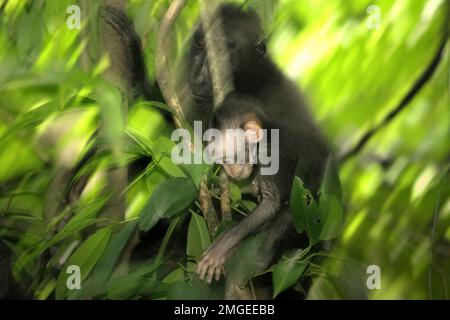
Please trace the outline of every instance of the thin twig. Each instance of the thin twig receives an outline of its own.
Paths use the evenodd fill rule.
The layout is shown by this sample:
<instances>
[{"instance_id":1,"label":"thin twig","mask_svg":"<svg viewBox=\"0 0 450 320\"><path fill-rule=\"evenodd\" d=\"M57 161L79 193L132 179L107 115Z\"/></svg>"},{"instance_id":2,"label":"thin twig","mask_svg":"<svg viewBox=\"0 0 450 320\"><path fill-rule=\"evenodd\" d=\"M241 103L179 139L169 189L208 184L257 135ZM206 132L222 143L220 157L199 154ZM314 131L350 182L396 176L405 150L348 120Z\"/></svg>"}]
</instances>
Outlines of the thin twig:
<instances>
[{"instance_id":1,"label":"thin twig","mask_svg":"<svg viewBox=\"0 0 450 320\"><path fill-rule=\"evenodd\" d=\"M199 198L199 202L201 210L205 218L209 233L213 239L218 226L218 221L217 214L215 210L213 205L211 196L208 189L206 182L206 175L202 180L200 184Z\"/></svg>"},{"instance_id":2,"label":"thin twig","mask_svg":"<svg viewBox=\"0 0 450 320\"><path fill-rule=\"evenodd\" d=\"M176 19L179 15L186 4L186 0L174 0L171 4L160 24L157 39L155 55L156 77L163 96L167 104L173 111L175 115L174 119L176 126L180 128L185 120L180 100L175 89L174 83L170 78L170 74L168 64L168 59L167 55L169 51L169 34ZM212 236L215 233L218 223L217 215L212 204L212 200L204 178L200 184L199 199L200 206L208 226L209 231Z\"/></svg>"},{"instance_id":3,"label":"thin twig","mask_svg":"<svg viewBox=\"0 0 450 320\"><path fill-rule=\"evenodd\" d=\"M222 167L220 174L219 182L220 184L220 190L221 208L222 220L231 221L232 219L231 213L230 198L229 184L229 180L223 168Z\"/></svg>"},{"instance_id":4,"label":"thin twig","mask_svg":"<svg viewBox=\"0 0 450 320\"><path fill-rule=\"evenodd\" d=\"M163 96L167 104L174 112L174 119L176 126L180 128L185 118L182 109L181 103L176 92L174 84L170 79L170 75L168 65L168 59L167 54L170 52L168 39L170 39L169 34L176 19L179 15L186 4L186 0L173 0L160 24L157 36L155 55L156 78Z\"/></svg>"},{"instance_id":5,"label":"thin twig","mask_svg":"<svg viewBox=\"0 0 450 320\"><path fill-rule=\"evenodd\" d=\"M339 163L342 163L359 153L373 136L381 129L390 123L400 112L404 110L413 99L425 85L435 72L442 58L447 41L447 36L445 36L439 46L437 51L429 65L416 81L412 87L400 102L393 110L389 112L381 122L370 129L362 136L353 148L339 157Z\"/></svg>"},{"instance_id":6,"label":"thin twig","mask_svg":"<svg viewBox=\"0 0 450 320\"><path fill-rule=\"evenodd\" d=\"M234 90L232 81L230 63L228 49L224 32L222 25L221 16L218 9L221 1L203 0L201 10L202 25L205 38L206 49L208 65L213 89L214 103L213 111L217 111L228 93ZM220 176L221 203L222 219L231 220L231 211L228 184L229 186L228 177L222 172Z\"/></svg>"},{"instance_id":7,"label":"thin twig","mask_svg":"<svg viewBox=\"0 0 450 320\"><path fill-rule=\"evenodd\" d=\"M213 112L217 111L222 104L227 94L234 90L233 81L231 74L230 62L228 50L228 46L222 26L221 16L218 10L220 1L212 0L202 0L202 13L201 11L203 30L205 35L205 39L208 65L212 83L214 99L214 103ZM231 214L228 178L222 168L220 175L221 204L222 220L231 220ZM253 299L249 287L241 288L226 276L225 294L225 298L235 300L235 299L244 300Z\"/></svg>"},{"instance_id":8,"label":"thin twig","mask_svg":"<svg viewBox=\"0 0 450 320\"><path fill-rule=\"evenodd\" d=\"M213 111L216 111L222 103L226 95L234 89L231 74L230 63L228 49L224 33L220 14L217 9L221 1L203 0L201 14L202 23L205 36L206 49L208 61L208 65L211 77L214 97L214 106Z\"/></svg>"}]
</instances>

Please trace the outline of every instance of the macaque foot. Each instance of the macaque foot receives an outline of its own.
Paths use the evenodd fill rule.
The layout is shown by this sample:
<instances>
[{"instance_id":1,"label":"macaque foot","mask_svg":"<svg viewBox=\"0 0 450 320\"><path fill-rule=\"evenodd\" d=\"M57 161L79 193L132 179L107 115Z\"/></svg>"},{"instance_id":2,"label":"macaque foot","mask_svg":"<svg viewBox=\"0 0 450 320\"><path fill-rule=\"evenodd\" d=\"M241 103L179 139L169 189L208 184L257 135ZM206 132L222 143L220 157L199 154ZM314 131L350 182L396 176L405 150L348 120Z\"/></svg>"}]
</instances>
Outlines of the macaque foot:
<instances>
[{"instance_id":1,"label":"macaque foot","mask_svg":"<svg viewBox=\"0 0 450 320\"><path fill-rule=\"evenodd\" d=\"M225 251L216 245L214 243L210 248L205 251L200 262L198 264L196 271L202 281L206 279L207 283L211 283L211 282L214 277L217 282L220 278L220 274L224 273L224 269L223 265L228 257Z\"/></svg>"}]
</instances>

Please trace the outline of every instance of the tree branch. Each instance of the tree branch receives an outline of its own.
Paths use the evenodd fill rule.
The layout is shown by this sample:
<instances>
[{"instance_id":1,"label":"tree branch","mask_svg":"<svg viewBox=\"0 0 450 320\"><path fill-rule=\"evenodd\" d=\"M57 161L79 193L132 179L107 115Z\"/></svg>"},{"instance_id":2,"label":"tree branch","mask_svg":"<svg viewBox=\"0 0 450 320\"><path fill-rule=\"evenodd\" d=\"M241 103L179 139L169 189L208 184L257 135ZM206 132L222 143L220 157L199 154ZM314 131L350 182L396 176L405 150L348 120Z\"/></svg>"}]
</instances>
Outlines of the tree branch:
<instances>
[{"instance_id":1,"label":"tree branch","mask_svg":"<svg viewBox=\"0 0 450 320\"><path fill-rule=\"evenodd\" d=\"M201 210L205 218L210 236L213 238L217 229L218 225L218 218L212 202L212 198L206 183L206 177L203 177L201 183L200 182L199 201Z\"/></svg>"},{"instance_id":2,"label":"tree branch","mask_svg":"<svg viewBox=\"0 0 450 320\"><path fill-rule=\"evenodd\" d=\"M170 31L177 17L178 17L186 3L186 0L174 0L171 4L160 24L157 39L155 57L156 61L155 61L157 77L157 81L160 87L163 96L167 104L173 111L175 115L174 119L177 127L182 127L185 118L182 109L181 103L175 89L174 83L170 79L167 54L169 51L168 41ZM205 182L206 178L203 178L200 185L199 200L200 206L208 226L209 231L212 236L214 234L218 224L217 214L214 209L209 191Z\"/></svg>"},{"instance_id":3,"label":"tree branch","mask_svg":"<svg viewBox=\"0 0 450 320\"><path fill-rule=\"evenodd\" d=\"M218 10L221 1L214 0L203 0L201 10L202 25L205 38L206 49L208 65L213 89L214 103L213 112L217 111L221 105L227 94L234 90L232 81L229 55L228 48L224 32L222 28L221 14ZM231 215L229 191L229 183L228 178L222 170L220 175L221 207L222 219L231 220Z\"/></svg>"},{"instance_id":4,"label":"tree branch","mask_svg":"<svg viewBox=\"0 0 450 320\"><path fill-rule=\"evenodd\" d=\"M205 38L208 65L210 72L213 90L214 100L214 106L213 111L217 111L227 94L234 90L231 75L228 49L224 33L222 27L222 23L220 13L217 11L220 1L207 0L203 0L201 14L202 22Z\"/></svg>"},{"instance_id":5,"label":"tree branch","mask_svg":"<svg viewBox=\"0 0 450 320\"><path fill-rule=\"evenodd\" d=\"M203 0L201 14L206 47L207 57L213 90L214 102L213 112L216 112L222 104L227 94L234 90L233 80L231 74L230 62L228 50L228 46L224 32L222 28L221 13L217 10L221 1L211 0ZM222 220L231 220L231 214L229 188L229 179L222 168L220 175L221 205ZM248 288L241 288L235 283L226 276L225 299L251 299L251 294Z\"/></svg>"},{"instance_id":6,"label":"tree branch","mask_svg":"<svg viewBox=\"0 0 450 320\"><path fill-rule=\"evenodd\" d=\"M350 158L358 154L375 134L384 127L388 125L401 111L403 111L430 79L436 70L440 62L448 39L446 35L441 42L438 49L429 65L416 81L412 87L400 102L393 110L389 112L381 122L370 129L362 136L353 148L339 157L339 163L343 163Z\"/></svg>"},{"instance_id":7,"label":"tree branch","mask_svg":"<svg viewBox=\"0 0 450 320\"><path fill-rule=\"evenodd\" d=\"M185 120L180 100L176 92L174 84L170 79L167 54L170 52L168 43L170 31L176 19L179 15L186 4L186 0L173 0L159 26L156 45L155 56L156 78L164 99L169 107L174 111L174 120L177 127L181 127Z\"/></svg>"},{"instance_id":8,"label":"tree branch","mask_svg":"<svg viewBox=\"0 0 450 320\"><path fill-rule=\"evenodd\" d=\"M223 168L222 168L220 172L219 182L220 184L220 190L221 208L222 220L231 221L232 219L230 201L229 179L227 175Z\"/></svg>"}]
</instances>

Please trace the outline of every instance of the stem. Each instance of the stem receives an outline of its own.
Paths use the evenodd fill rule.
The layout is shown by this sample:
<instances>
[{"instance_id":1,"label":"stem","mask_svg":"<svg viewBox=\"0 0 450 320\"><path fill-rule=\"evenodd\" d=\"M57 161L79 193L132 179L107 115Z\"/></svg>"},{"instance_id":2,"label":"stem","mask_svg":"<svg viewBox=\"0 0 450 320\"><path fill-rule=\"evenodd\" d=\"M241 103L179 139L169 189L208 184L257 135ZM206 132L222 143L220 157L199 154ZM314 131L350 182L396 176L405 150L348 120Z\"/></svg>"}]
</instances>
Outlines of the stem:
<instances>
[{"instance_id":1,"label":"stem","mask_svg":"<svg viewBox=\"0 0 450 320\"><path fill-rule=\"evenodd\" d=\"M160 24L157 36L155 55L156 78L162 94L167 104L174 112L174 121L177 127L180 129L185 118L182 109L181 103L175 89L174 83L170 79L170 75L168 65L168 59L167 55L170 51L168 46L169 34L176 19L178 17L186 3L186 0L173 0Z\"/></svg>"},{"instance_id":2,"label":"stem","mask_svg":"<svg viewBox=\"0 0 450 320\"><path fill-rule=\"evenodd\" d=\"M227 94L234 90L232 81L229 56L226 38L221 26L222 26L220 14L217 9L220 1L204 0L201 2L202 6L201 15L205 39L208 64L212 83L214 98L214 106L213 111L217 111Z\"/></svg>"},{"instance_id":3,"label":"stem","mask_svg":"<svg viewBox=\"0 0 450 320\"><path fill-rule=\"evenodd\" d=\"M223 168L221 169L219 181L220 185L220 189L221 197L220 196L221 206L222 220L231 221L232 219L231 213L230 198L229 184L229 180Z\"/></svg>"},{"instance_id":4,"label":"stem","mask_svg":"<svg viewBox=\"0 0 450 320\"><path fill-rule=\"evenodd\" d=\"M203 178L200 184L199 199L201 210L205 218L211 238L213 238L216 231L218 225L218 221L217 214L213 206L212 200L206 182L206 177Z\"/></svg>"}]
</instances>

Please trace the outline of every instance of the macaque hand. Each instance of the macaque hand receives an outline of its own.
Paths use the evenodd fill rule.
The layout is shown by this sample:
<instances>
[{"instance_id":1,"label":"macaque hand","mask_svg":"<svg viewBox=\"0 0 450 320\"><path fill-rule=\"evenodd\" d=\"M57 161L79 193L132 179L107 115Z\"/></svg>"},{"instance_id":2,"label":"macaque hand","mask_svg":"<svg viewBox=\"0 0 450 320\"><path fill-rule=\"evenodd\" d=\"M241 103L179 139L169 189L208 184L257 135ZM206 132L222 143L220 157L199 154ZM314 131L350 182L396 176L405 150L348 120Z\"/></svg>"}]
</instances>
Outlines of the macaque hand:
<instances>
[{"instance_id":1,"label":"macaque hand","mask_svg":"<svg viewBox=\"0 0 450 320\"><path fill-rule=\"evenodd\" d=\"M196 272L202 280L206 279L207 283L211 283L213 276L217 282L220 278L220 273L225 271L223 266L228 257L229 250L224 246L222 241L216 241L203 253L201 261L198 264Z\"/></svg>"}]
</instances>

